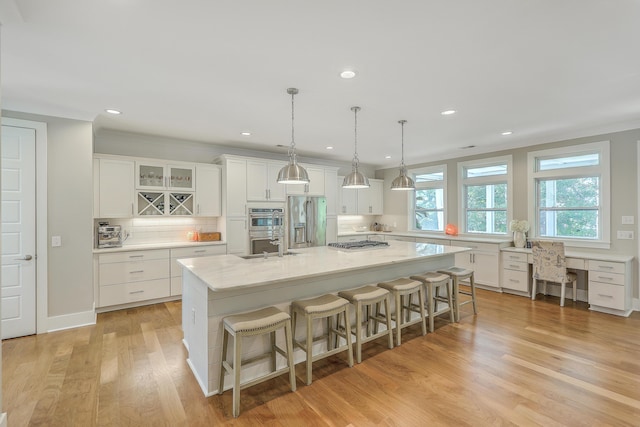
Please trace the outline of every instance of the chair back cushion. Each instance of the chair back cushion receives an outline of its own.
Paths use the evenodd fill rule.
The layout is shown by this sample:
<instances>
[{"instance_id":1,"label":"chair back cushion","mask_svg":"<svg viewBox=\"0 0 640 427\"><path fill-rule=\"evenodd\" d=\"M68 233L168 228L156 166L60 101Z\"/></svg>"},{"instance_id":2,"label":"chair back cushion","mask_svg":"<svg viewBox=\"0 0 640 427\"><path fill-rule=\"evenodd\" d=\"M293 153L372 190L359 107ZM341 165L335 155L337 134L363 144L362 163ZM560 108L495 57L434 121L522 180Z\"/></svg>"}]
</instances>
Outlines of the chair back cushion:
<instances>
[{"instance_id":1,"label":"chair back cushion","mask_svg":"<svg viewBox=\"0 0 640 427\"><path fill-rule=\"evenodd\" d=\"M533 266L533 278L536 279L557 282L561 282L566 281L567 275L564 245L562 242L536 241L532 242Z\"/></svg>"}]
</instances>

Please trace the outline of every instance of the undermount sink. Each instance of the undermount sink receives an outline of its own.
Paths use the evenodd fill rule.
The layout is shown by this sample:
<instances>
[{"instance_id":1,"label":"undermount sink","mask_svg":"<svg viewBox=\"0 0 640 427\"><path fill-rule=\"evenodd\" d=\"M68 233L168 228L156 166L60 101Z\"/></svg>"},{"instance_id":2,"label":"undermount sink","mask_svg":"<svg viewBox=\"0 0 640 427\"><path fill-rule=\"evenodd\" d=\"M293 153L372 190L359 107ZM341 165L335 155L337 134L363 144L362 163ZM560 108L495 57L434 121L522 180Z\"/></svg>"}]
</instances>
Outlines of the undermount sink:
<instances>
[{"instance_id":1,"label":"undermount sink","mask_svg":"<svg viewBox=\"0 0 640 427\"><path fill-rule=\"evenodd\" d=\"M240 258L245 259L252 259L265 258L265 254L253 254L251 255L239 256ZM278 252L273 252L275 253L270 253L266 254L266 257L269 258L278 257ZM291 256L296 255L299 253L288 251L283 253L284 256Z\"/></svg>"}]
</instances>

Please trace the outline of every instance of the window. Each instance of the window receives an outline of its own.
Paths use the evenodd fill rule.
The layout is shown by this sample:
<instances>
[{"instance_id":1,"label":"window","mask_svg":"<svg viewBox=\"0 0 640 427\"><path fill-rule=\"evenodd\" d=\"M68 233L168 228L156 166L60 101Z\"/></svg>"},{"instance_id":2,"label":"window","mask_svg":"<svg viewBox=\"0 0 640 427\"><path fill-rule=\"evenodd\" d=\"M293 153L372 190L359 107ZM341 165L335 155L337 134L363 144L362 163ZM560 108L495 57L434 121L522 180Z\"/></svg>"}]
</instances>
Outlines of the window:
<instances>
[{"instance_id":1,"label":"window","mask_svg":"<svg viewBox=\"0 0 640 427\"><path fill-rule=\"evenodd\" d=\"M414 230L433 231L444 231L445 223L446 189L446 165L425 168L410 171L415 183L416 188L410 213L410 220L409 222Z\"/></svg>"},{"instance_id":2,"label":"window","mask_svg":"<svg viewBox=\"0 0 640 427\"><path fill-rule=\"evenodd\" d=\"M511 177L512 163L511 156L459 163L458 165L460 180L460 203L461 209L460 218L461 228L467 233L500 234L506 234L508 230L508 224L511 217L511 209L509 205L512 178Z\"/></svg>"},{"instance_id":3,"label":"window","mask_svg":"<svg viewBox=\"0 0 640 427\"><path fill-rule=\"evenodd\" d=\"M532 236L552 240L556 239L578 246L609 247L609 200L604 196L609 194L609 142L601 142L528 153L528 161L530 177L529 192L531 199L529 216L533 218Z\"/></svg>"}]
</instances>

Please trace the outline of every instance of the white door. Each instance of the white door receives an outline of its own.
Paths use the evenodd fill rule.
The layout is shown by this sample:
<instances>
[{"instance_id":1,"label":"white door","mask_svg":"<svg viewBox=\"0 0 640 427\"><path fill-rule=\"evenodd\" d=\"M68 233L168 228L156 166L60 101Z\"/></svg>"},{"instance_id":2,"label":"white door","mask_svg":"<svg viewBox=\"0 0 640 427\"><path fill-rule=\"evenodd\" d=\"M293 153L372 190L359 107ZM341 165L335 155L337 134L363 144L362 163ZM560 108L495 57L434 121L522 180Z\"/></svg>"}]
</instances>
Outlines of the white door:
<instances>
[{"instance_id":1,"label":"white door","mask_svg":"<svg viewBox=\"0 0 640 427\"><path fill-rule=\"evenodd\" d=\"M2 260L1 279L2 339L33 334L36 332L36 250L35 181L35 130L10 126L2 126L1 158L2 174L1 178L2 198L1 212L2 226Z\"/></svg>"}]
</instances>

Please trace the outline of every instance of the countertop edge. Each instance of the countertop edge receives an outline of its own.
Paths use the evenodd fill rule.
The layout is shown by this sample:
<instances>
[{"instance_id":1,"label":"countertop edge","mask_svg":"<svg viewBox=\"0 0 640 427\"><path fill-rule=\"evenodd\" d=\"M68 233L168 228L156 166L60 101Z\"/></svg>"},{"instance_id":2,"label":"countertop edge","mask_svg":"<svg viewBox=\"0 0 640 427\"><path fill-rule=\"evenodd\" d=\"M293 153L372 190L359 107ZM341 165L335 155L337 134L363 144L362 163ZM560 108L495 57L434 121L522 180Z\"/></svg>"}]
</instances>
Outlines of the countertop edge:
<instances>
[{"instance_id":1,"label":"countertop edge","mask_svg":"<svg viewBox=\"0 0 640 427\"><path fill-rule=\"evenodd\" d=\"M180 242L160 243L156 243L132 245L125 245L121 247L113 248L93 248L92 252L95 254L108 253L132 251L163 249L167 249L191 247L210 246L226 245L227 241L209 241L207 242Z\"/></svg>"}]
</instances>

